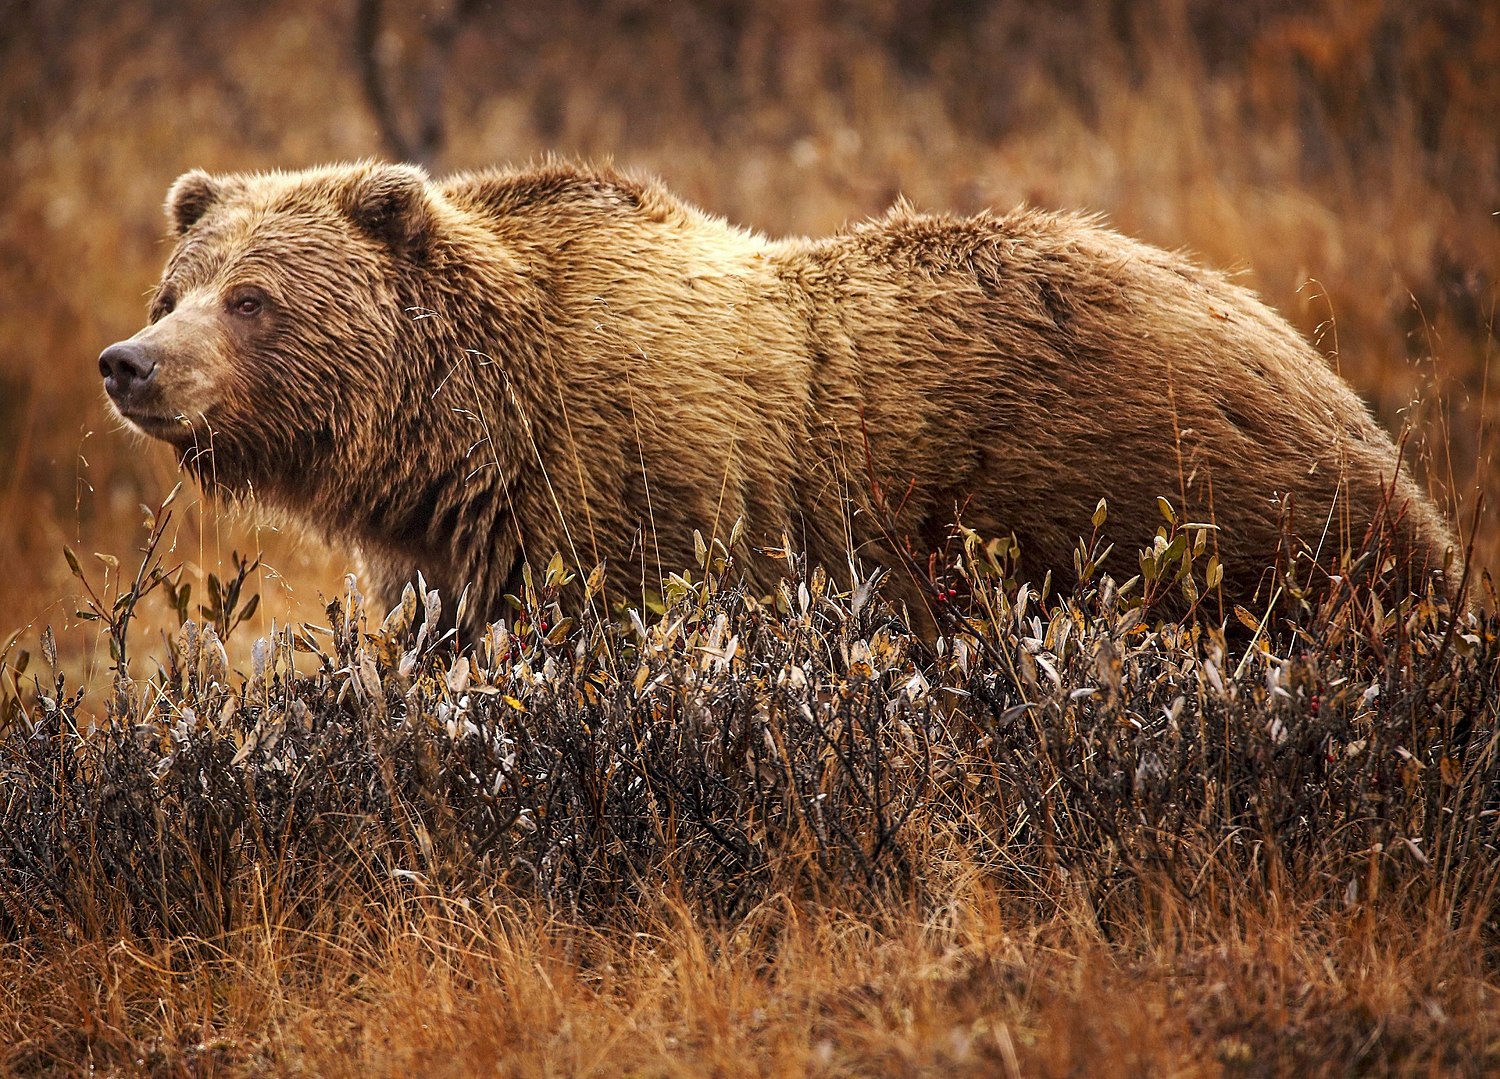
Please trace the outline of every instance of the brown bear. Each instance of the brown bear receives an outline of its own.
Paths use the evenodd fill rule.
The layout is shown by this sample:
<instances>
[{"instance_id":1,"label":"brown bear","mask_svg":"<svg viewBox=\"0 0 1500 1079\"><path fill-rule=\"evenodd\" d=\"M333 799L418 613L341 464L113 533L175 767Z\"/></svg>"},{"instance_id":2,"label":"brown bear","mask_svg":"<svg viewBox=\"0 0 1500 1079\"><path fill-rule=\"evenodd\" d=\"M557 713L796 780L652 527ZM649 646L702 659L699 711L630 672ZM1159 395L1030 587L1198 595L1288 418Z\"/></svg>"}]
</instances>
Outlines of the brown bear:
<instances>
[{"instance_id":1,"label":"brown bear","mask_svg":"<svg viewBox=\"0 0 1500 1079\"><path fill-rule=\"evenodd\" d=\"M603 560L613 597L636 601L667 573L694 565L694 530L720 538L745 519L740 564L753 588L770 589L784 564L764 550L786 536L814 562L842 568L853 558L894 568L893 595L915 606L922 600L909 554L941 546L957 519L984 536L1016 536L1025 573L1073 576L1073 550L1103 496L1118 578L1135 573L1135 550L1152 543L1164 495L1185 519L1212 521L1229 599L1249 600L1292 528L1323 566L1376 525L1417 574L1453 559L1454 537L1359 399L1292 327L1245 289L1181 257L1121 236L1088 217L1028 209L963 218L921 215L905 205L824 239L768 240L682 202L657 183L603 168L559 163L431 180L417 167L372 163L253 175L184 174L171 188L166 209L176 244L150 308L150 325L99 357L106 388L119 413L141 431L172 443L208 492L279 505L362 553L378 598L390 604L419 570L449 596L470 588L470 630L501 613L524 560L544 564L555 552L585 570Z\"/></svg>"}]
</instances>

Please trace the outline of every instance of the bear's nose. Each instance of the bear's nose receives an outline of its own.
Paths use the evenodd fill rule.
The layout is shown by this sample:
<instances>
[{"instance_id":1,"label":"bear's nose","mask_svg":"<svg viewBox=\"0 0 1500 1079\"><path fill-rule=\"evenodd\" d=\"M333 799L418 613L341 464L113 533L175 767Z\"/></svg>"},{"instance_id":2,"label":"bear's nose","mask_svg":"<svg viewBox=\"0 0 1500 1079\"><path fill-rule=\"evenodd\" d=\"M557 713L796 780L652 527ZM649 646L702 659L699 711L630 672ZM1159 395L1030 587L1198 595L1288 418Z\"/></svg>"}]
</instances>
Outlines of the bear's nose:
<instances>
[{"instance_id":1,"label":"bear's nose","mask_svg":"<svg viewBox=\"0 0 1500 1079\"><path fill-rule=\"evenodd\" d=\"M139 344L127 341L111 345L99 355L99 368L107 393L117 402L125 400L138 386L148 382L156 373L156 363Z\"/></svg>"}]
</instances>

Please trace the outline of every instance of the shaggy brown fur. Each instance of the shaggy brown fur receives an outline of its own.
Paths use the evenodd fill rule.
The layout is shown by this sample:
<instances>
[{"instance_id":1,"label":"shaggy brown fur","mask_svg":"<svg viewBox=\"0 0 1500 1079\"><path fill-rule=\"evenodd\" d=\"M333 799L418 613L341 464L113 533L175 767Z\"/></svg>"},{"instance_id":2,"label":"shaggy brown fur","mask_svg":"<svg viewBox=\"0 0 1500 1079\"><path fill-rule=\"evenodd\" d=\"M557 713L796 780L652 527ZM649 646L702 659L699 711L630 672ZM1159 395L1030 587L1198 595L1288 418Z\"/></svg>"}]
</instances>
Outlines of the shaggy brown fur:
<instances>
[{"instance_id":1,"label":"shaggy brown fur","mask_svg":"<svg viewBox=\"0 0 1500 1079\"><path fill-rule=\"evenodd\" d=\"M982 535L1017 535L1028 572L1072 576L1073 549L1100 497L1108 497L1116 574L1127 577L1160 524L1155 496L1166 495L1189 519L1214 520L1230 598L1248 598L1277 556L1289 494L1297 531L1323 564L1377 521L1388 492L1396 548L1423 566L1440 566L1454 538L1357 397L1292 328L1248 291L1180 257L1120 236L1085 217L1028 210L961 219L920 215L904 206L826 239L769 241L684 204L656 183L566 164L462 175L435 184L413 167L364 164L285 174L181 177L167 200L176 241L146 328L132 340L155 367L120 406L145 431L173 442L207 487L284 506L363 553L380 597L389 602L418 569L451 596L470 585L475 613L496 617L524 558L543 563L556 551L584 569L605 558L614 595L632 598L693 561L693 529L723 536L741 515L749 523L741 562L754 586L768 589L778 568L753 548L789 537L815 561L841 567L852 550L864 559L897 566L889 533L868 506L872 487L888 491L897 536L920 550L940 544L958 516ZM915 602L917 590L898 572L896 594Z\"/></svg>"}]
</instances>

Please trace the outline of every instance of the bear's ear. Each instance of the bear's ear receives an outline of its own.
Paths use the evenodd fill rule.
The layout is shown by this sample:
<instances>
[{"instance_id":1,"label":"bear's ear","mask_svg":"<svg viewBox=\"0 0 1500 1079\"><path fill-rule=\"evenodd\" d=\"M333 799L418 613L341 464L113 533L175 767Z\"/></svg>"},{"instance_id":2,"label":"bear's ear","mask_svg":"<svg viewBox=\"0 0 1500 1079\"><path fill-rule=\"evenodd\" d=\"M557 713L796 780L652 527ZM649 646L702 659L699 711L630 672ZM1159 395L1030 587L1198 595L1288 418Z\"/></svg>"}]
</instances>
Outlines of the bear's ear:
<instances>
[{"instance_id":1,"label":"bear's ear","mask_svg":"<svg viewBox=\"0 0 1500 1079\"><path fill-rule=\"evenodd\" d=\"M419 258L426 250L434 225L432 204L428 189L428 177L422 169L409 165L377 165L356 179L347 191L344 203L345 210L356 225L373 237L388 244L399 253Z\"/></svg>"},{"instance_id":2,"label":"bear's ear","mask_svg":"<svg viewBox=\"0 0 1500 1079\"><path fill-rule=\"evenodd\" d=\"M225 194L225 184L203 171L195 169L184 174L175 181L169 190L165 206L165 212L174 234L180 236L187 232Z\"/></svg>"}]
</instances>

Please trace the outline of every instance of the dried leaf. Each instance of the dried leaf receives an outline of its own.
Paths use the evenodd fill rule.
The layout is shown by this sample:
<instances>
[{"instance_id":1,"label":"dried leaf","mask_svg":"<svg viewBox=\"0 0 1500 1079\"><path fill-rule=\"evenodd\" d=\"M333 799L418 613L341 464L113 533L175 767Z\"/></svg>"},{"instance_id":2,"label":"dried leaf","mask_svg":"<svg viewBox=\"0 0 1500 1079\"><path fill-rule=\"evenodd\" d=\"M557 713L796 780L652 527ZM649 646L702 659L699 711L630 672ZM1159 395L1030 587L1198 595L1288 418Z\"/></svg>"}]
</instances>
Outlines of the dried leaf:
<instances>
[{"instance_id":1,"label":"dried leaf","mask_svg":"<svg viewBox=\"0 0 1500 1079\"><path fill-rule=\"evenodd\" d=\"M460 657L452 666L447 673L445 679L448 690L456 696L466 692L470 682L470 662L468 657Z\"/></svg>"},{"instance_id":2,"label":"dried leaf","mask_svg":"<svg viewBox=\"0 0 1500 1079\"><path fill-rule=\"evenodd\" d=\"M603 585L605 574L605 562L601 561L590 573L586 581L585 590L585 598L591 598L598 593Z\"/></svg>"}]
</instances>

